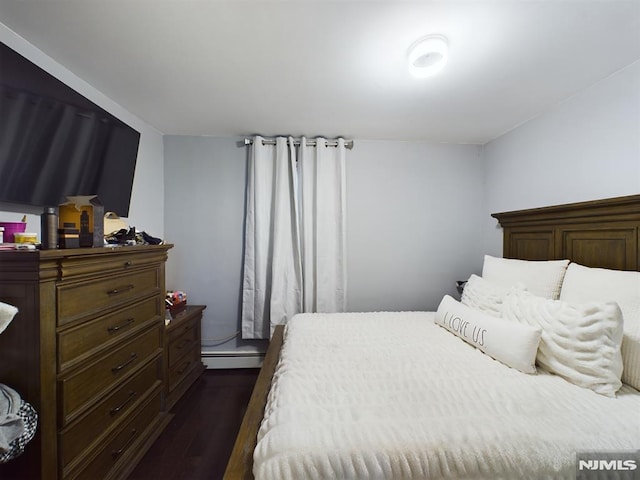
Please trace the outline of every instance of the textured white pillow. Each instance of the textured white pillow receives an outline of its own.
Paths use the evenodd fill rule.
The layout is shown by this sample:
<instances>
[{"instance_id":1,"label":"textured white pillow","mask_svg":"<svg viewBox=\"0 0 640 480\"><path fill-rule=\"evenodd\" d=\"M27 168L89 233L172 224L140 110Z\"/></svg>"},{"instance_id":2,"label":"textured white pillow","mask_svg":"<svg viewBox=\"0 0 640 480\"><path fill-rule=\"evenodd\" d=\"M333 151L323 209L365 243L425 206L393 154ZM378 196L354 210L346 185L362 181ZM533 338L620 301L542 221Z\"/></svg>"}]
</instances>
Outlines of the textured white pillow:
<instances>
[{"instance_id":1,"label":"textured white pillow","mask_svg":"<svg viewBox=\"0 0 640 480\"><path fill-rule=\"evenodd\" d=\"M502 317L502 304L505 296L510 290L509 288L501 287L478 276L473 273L465 284L461 297L461 303L469 307L479 310L496 317ZM519 283L516 288L521 287Z\"/></svg>"},{"instance_id":2,"label":"textured white pillow","mask_svg":"<svg viewBox=\"0 0 640 480\"><path fill-rule=\"evenodd\" d=\"M483 266L482 277L486 280L504 287L509 287L520 282L532 293L545 298L558 299L563 279L570 260L532 261L499 258L485 255Z\"/></svg>"},{"instance_id":3,"label":"textured white pillow","mask_svg":"<svg viewBox=\"0 0 640 480\"><path fill-rule=\"evenodd\" d=\"M442 300L435 315L434 322L442 326L468 343L495 359L511 367L526 373L536 373L535 360L541 333L540 328L503 320L466 306L457 301L447 294Z\"/></svg>"},{"instance_id":4,"label":"textured white pillow","mask_svg":"<svg viewBox=\"0 0 640 480\"><path fill-rule=\"evenodd\" d=\"M586 267L572 262L568 267L562 287L560 299L572 302L603 301L616 301L622 310L624 334L622 344L623 371L622 381L640 390L640 272L632 271L625 271Z\"/></svg>"},{"instance_id":5,"label":"textured white pillow","mask_svg":"<svg viewBox=\"0 0 640 480\"><path fill-rule=\"evenodd\" d=\"M595 302L580 304L575 304L559 300L544 299L522 290L512 289L505 298L503 304L503 318L542 328L542 333L537 356L537 364L548 371L558 375L579 386L589 388L602 395L613 396L621 386L622 360L620 349L622 338L622 314L616 302Z\"/></svg>"}]
</instances>

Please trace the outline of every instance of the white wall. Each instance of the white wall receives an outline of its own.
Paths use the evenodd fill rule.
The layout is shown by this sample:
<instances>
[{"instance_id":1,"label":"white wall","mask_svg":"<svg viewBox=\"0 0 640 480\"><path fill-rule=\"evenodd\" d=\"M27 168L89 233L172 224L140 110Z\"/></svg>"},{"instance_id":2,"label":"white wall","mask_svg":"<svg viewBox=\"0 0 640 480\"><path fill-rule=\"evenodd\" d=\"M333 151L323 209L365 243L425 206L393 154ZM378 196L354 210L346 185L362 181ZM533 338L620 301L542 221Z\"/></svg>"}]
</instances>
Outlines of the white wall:
<instances>
[{"instance_id":1,"label":"white wall","mask_svg":"<svg viewBox=\"0 0 640 480\"><path fill-rule=\"evenodd\" d=\"M482 224L482 169L477 146L435 145L412 142L370 141L356 139L354 148L347 155L348 229L348 308L352 311L381 310L434 310L445 293L455 293L455 279L467 278L471 270L478 270L481 262L481 243L473 241L480 236ZM167 286L188 291L190 302L206 304L203 326L204 350L232 351L261 349L262 343L234 340L213 347L214 340L232 335L239 330L247 152L245 146L238 146L239 138L165 136L165 202L167 240L176 245L170 253L167 271Z\"/></svg>"},{"instance_id":2,"label":"white wall","mask_svg":"<svg viewBox=\"0 0 640 480\"><path fill-rule=\"evenodd\" d=\"M0 40L7 45L112 114L139 131L141 135L128 220L130 224L157 237L164 237L164 216L163 207L164 185L163 162L163 145L162 134L139 119L49 57L5 26L0 23ZM19 207L4 205L0 204L0 218L4 221L19 221L23 214ZM27 230L40 233L40 220L38 215L31 214L27 216ZM31 207L24 210L33 213L38 213Z\"/></svg>"},{"instance_id":3,"label":"white wall","mask_svg":"<svg viewBox=\"0 0 640 480\"><path fill-rule=\"evenodd\" d=\"M524 124L484 146L482 153L485 186L484 243L487 254L502 255L502 233L490 213L635 194L640 193L640 60L558 105L555 109Z\"/></svg>"}]
</instances>

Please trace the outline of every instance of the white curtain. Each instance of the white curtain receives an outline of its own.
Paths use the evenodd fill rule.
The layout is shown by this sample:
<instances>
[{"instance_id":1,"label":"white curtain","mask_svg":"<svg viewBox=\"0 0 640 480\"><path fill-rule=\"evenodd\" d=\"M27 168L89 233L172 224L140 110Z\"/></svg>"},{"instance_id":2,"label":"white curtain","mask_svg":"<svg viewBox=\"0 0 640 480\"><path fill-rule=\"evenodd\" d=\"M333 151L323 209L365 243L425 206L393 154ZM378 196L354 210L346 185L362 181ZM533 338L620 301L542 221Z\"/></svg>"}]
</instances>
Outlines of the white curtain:
<instances>
[{"instance_id":1,"label":"white curtain","mask_svg":"<svg viewBox=\"0 0 640 480\"><path fill-rule=\"evenodd\" d=\"M277 137L275 145L263 144L263 137L256 136L250 149L245 227L245 244L242 319L242 338L269 338L275 325L284 323L298 312L338 312L346 309L346 253L345 150L344 141L340 139L337 147L328 147L325 139L316 138L316 146L309 145L306 139L302 138L299 146L294 146L293 138Z\"/></svg>"},{"instance_id":2,"label":"white curtain","mask_svg":"<svg viewBox=\"0 0 640 480\"><path fill-rule=\"evenodd\" d=\"M301 186L300 192L301 206L301 239L303 286L303 300L304 312L341 312L346 310L346 245L345 150L344 141L339 138L337 147L327 147L324 139L316 139L316 147L308 146L303 137L300 147L299 167Z\"/></svg>"}]
</instances>

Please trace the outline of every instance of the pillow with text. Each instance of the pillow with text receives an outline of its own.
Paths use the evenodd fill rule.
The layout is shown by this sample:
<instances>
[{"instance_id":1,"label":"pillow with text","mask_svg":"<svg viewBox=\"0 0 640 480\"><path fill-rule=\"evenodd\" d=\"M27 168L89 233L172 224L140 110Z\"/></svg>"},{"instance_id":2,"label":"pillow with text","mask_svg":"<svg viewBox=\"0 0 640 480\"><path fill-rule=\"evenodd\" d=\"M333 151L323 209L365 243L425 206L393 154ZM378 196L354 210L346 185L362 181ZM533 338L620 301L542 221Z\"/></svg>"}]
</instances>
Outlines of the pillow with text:
<instances>
[{"instance_id":1,"label":"pillow with text","mask_svg":"<svg viewBox=\"0 0 640 480\"><path fill-rule=\"evenodd\" d=\"M495 317L469 307L447 295L442 299L433 321L471 345L504 364L525 373L536 373L535 360L541 333L540 328L509 321Z\"/></svg>"}]
</instances>

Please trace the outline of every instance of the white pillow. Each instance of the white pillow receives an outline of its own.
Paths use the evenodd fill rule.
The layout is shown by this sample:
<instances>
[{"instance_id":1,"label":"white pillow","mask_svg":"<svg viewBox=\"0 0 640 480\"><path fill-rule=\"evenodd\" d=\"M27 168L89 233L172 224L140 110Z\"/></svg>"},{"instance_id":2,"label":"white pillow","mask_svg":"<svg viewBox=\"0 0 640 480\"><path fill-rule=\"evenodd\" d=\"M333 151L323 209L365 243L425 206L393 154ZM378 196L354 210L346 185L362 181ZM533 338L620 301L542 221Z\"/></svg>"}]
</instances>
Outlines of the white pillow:
<instances>
[{"instance_id":1,"label":"white pillow","mask_svg":"<svg viewBox=\"0 0 640 480\"><path fill-rule=\"evenodd\" d=\"M533 327L493 317L482 312L465 306L447 294L441 302L434 318L434 322L442 326L468 343L476 347L493 358L524 373L536 373L535 362L541 331L539 327Z\"/></svg>"},{"instance_id":2,"label":"white pillow","mask_svg":"<svg viewBox=\"0 0 640 480\"><path fill-rule=\"evenodd\" d=\"M622 310L624 334L622 344L622 357L624 367L622 377L622 381L640 390L640 272L632 271L625 271L586 267L575 263L570 263L562 287L560 299L572 302L603 301L616 301Z\"/></svg>"},{"instance_id":3,"label":"white pillow","mask_svg":"<svg viewBox=\"0 0 640 480\"><path fill-rule=\"evenodd\" d=\"M12 320L18 311L18 310L15 306L1 302L0 303L0 334L4 331Z\"/></svg>"},{"instance_id":4,"label":"white pillow","mask_svg":"<svg viewBox=\"0 0 640 480\"><path fill-rule=\"evenodd\" d=\"M510 290L509 288L502 287L492 283L472 273L465 285L461 297L461 303L469 307L479 310L496 317L502 317L502 307L503 299Z\"/></svg>"},{"instance_id":5,"label":"white pillow","mask_svg":"<svg viewBox=\"0 0 640 480\"><path fill-rule=\"evenodd\" d=\"M616 302L595 302L580 304L574 304L559 300L544 299L522 290L512 289L505 298L503 304L503 318L542 328L542 333L537 356L537 364L548 371L558 375L579 386L592 389L597 393L613 397L621 385L622 361L620 346L622 339L622 314Z\"/></svg>"},{"instance_id":6,"label":"white pillow","mask_svg":"<svg viewBox=\"0 0 640 480\"><path fill-rule=\"evenodd\" d=\"M558 299L560 294L560 290L565 272L570 260L532 261L499 258L485 255L483 264L482 277L486 280L504 287L509 287L520 282L532 293L545 298Z\"/></svg>"}]
</instances>

